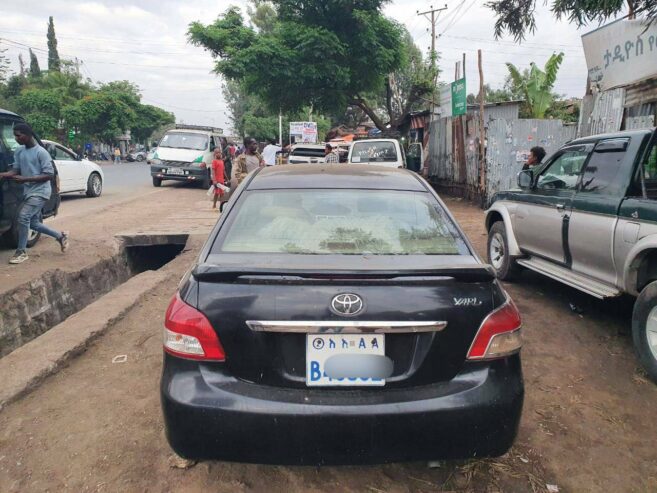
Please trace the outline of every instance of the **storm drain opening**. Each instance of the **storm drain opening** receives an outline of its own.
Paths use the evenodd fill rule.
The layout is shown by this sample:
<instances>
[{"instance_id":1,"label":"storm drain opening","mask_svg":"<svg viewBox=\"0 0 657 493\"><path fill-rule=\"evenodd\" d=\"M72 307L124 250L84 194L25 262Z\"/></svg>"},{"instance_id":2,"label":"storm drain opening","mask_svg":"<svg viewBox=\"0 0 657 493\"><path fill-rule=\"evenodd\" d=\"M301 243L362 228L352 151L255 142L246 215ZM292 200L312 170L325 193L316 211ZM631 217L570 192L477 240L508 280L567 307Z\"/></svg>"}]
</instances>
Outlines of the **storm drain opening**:
<instances>
[{"instance_id":1,"label":"storm drain opening","mask_svg":"<svg viewBox=\"0 0 657 493\"><path fill-rule=\"evenodd\" d=\"M138 274L147 271L160 269L178 256L184 249L187 243L188 235L181 234L139 235L117 237L120 243L118 253L77 271L66 272L59 270L49 271L41 276L0 295L0 358L39 336Z\"/></svg>"}]
</instances>

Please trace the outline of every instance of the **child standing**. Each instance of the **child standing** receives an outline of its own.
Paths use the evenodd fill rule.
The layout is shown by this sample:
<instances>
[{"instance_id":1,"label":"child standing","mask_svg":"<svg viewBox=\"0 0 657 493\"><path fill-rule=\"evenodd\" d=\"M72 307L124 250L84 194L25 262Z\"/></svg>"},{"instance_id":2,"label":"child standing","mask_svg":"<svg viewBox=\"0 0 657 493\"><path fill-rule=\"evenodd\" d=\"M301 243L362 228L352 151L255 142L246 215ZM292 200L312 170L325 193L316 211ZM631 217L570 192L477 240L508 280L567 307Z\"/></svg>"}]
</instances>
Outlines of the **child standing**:
<instances>
[{"instance_id":1,"label":"child standing","mask_svg":"<svg viewBox=\"0 0 657 493\"><path fill-rule=\"evenodd\" d=\"M214 152L214 158L212 162L212 181L215 186L214 188L213 205L213 209L216 209L217 203L220 197L224 195L224 191L220 187L216 186L217 184L224 185L225 183L225 169L224 162L222 158L222 151L218 146Z\"/></svg>"}]
</instances>

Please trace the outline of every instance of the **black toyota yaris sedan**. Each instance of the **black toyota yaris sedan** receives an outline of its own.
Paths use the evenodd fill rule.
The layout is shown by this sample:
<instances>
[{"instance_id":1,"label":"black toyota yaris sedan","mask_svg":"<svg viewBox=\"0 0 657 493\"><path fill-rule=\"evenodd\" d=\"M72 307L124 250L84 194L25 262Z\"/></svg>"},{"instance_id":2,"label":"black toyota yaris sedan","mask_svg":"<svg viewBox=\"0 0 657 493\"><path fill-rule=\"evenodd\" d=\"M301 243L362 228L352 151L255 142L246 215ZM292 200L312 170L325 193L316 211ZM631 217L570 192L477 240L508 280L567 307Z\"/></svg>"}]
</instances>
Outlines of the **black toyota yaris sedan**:
<instances>
[{"instance_id":1,"label":"black toyota yaris sedan","mask_svg":"<svg viewBox=\"0 0 657 493\"><path fill-rule=\"evenodd\" d=\"M166 312L161 397L167 437L172 448L182 457L276 464L355 464L497 456L508 450L516 436L524 395L520 358L520 317L514 304L496 280L491 269L482 263L438 196L420 176L405 170L355 165L290 165L259 169L247 177L231 199L205 245L196 264L183 279Z\"/></svg>"}]
</instances>

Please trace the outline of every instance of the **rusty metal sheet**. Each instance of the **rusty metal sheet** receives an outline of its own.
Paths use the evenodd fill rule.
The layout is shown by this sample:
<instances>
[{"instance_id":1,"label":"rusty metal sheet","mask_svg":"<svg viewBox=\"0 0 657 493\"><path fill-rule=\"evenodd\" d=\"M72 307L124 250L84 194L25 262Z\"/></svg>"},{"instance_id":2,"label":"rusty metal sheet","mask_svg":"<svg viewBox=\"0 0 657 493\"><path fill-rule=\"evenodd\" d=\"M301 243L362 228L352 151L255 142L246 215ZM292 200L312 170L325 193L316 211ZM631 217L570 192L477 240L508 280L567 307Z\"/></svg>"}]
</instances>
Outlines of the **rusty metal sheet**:
<instances>
[{"instance_id":1,"label":"rusty metal sheet","mask_svg":"<svg viewBox=\"0 0 657 493\"><path fill-rule=\"evenodd\" d=\"M627 117L625 121L625 126L626 130L649 129L653 128L655 126L654 119L654 115L646 115L648 116Z\"/></svg>"},{"instance_id":2,"label":"rusty metal sheet","mask_svg":"<svg viewBox=\"0 0 657 493\"><path fill-rule=\"evenodd\" d=\"M546 159L568 141L575 138L576 128L573 124L566 126L559 120L548 120L521 119L517 120L494 120L488 124L487 141L486 203L489 203L496 192L516 187L516 177L526 161L530 149L535 146L542 146L547 152Z\"/></svg>"}]
</instances>

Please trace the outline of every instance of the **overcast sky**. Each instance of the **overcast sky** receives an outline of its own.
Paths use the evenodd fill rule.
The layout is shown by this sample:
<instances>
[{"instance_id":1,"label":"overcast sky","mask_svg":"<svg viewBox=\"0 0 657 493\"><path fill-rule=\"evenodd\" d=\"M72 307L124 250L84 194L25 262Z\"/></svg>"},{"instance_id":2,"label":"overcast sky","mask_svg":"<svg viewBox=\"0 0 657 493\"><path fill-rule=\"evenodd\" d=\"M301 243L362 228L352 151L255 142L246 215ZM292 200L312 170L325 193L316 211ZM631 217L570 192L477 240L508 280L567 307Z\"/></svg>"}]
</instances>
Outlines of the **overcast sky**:
<instances>
[{"instance_id":1,"label":"overcast sky","mask_svg":"<svg viewBox=\"0 0 657 493\"><path fill-rule=\"evenodd\" d=\"M189 23L198 20L209 24L230 5L244 6L246 1L198 0L192 2L180 0L107 0L87 1L65 0L23 0L3 5L0 17L0 48L6 48L14 70L18 70L17 54L21 53L29 65L27 45L34 49L42 68L47 68L47 23L49 14L54 17L60 57L81 60L81 73L97 82L127 79L138 84L142 91L144 102L162 107L175 113L178 122L220 126L228 130L230 126L220 88L221 80L212 73L213 61L207 52L186 43L186 33ZM563 51L566 56L556 84L557 92L570 96L582 97L584 91L587 72L580 39L581 34L597 26L578 31L573 25L556 21L540 1L537 17L539 30L520 45L507 38L495 41L493 35L494 17L482 0L447 0L448 10L442 13L436 31L441 35L436 44L441 56L442 80L453 81L455 63L465 51L468 92L478 92L477 47L483 50L485 81L495 88L501 86L507 73L504 62L510 61L523 68L533 61L542 66L553 51ZM431 1L398 1L389 4L385 10L387 15L405 24L422 50L426 53L431 43L430 24L426 18L416 15L416 10L427 10ZM444 1L433 5L442 6Z\"/></svg>"}]
</instances>

